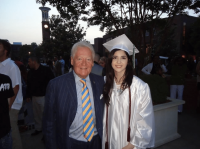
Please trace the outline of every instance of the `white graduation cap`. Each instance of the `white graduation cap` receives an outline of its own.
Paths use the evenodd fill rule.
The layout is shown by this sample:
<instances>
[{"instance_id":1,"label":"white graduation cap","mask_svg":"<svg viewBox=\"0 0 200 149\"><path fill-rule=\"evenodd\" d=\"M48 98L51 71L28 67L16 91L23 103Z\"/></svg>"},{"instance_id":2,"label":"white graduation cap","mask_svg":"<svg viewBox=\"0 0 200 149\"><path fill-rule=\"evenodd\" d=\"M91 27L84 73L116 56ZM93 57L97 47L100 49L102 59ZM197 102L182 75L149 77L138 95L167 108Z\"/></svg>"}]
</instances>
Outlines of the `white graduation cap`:
<instances>
[{"instance_id":1,"label":"white graduation cap","mask_svg":"<svg viewBox=\"0 0 200 149\"><path fill-rule=\"evenodd\" d=\"M104 47L110 52L114 49L120 49L126 51L129 55L133 55L133 51L134 49L135 53L139 53L138 49L135 46L127 37L124 33L123 35L121 35L103 44Z\"/></svg>"}]
</instances>

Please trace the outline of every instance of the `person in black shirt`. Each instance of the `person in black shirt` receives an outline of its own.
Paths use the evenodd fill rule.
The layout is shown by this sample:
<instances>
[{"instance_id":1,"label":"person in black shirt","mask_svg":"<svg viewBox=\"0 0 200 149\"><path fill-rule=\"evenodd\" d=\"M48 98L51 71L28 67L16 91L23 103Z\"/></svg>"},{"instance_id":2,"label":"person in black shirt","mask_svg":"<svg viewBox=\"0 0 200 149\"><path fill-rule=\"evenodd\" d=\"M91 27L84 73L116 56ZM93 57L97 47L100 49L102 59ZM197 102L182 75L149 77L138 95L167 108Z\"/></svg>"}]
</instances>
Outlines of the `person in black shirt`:
<instances>
[{"instance_id":1,"label":"person in black shirt","mask_svg":"<svg viewBox=\"0 0 200 149\"><path fill-rule=\"evenodd\" d=\"M13 91L11 79L7 76L3 74L0 74L0 149L2 148L7 149L11 149L12 147L12 140L10 130L11 132L10 120L9 115L9 111L8 98L10 98L14 96L14 91Z\"/></svg>"},{"instance_id":2,"label":"person in black shirt","mask_svg":"<svg viewBox=\"0 0 200 149\"><path fill-rule=\"evenodd\" d=\"M39 134L42 130L42 118L45 100L45 98L46 88L50 80L54 78L54 75L50 68L48 66L44 66L40 64L38 58L33 56L29 58L28 64L31 69L29 70L27 78L27 90L26 94L27 102L32 98L33 111L34 115L35 125L35 132L32 133L33 136Z\"/></svg>"}]
</instances>

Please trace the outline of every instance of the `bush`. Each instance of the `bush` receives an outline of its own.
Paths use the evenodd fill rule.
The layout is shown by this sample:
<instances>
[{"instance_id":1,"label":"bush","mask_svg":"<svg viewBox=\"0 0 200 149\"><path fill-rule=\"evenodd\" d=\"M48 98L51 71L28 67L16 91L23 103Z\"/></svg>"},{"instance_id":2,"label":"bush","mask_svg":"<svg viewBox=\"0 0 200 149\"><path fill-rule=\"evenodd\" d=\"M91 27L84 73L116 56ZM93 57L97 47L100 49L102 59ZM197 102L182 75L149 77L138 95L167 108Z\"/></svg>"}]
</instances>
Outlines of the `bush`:
<instances>
[{"instance_id":1,"label":"bush","mask_svg":"<svg viewBox=\"0 0 200 149\"><path fill-rule=\"evenodd\" d=\"M152 99L154 105L157 104L163 103L167 102L168 88L167 84L165 79L156 74L152 75L146 75L140 76L140 80L141 79L149 85L151 93Z\"/></svg>"}]
</instances>

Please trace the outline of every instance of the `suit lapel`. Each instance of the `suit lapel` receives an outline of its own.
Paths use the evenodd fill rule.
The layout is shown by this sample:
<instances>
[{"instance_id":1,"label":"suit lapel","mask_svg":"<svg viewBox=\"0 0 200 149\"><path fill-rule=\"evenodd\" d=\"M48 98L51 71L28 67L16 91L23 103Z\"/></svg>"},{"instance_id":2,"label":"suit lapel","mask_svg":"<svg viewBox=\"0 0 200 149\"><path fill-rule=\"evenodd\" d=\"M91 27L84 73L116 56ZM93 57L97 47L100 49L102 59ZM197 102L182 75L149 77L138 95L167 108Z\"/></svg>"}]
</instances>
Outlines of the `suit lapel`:
<instances>
[{"instance_id":1,"label":"suit lapel","mask_svg":"<svg viewBox=\"0 0 200 149\"><path fill-rule=\"evenodd\" d=\"M98 95L97 90L97 85L95 81L95 80L92 75L89 75L91 83L93 94L94 103L95 109L95 114L97 118L99 112L98 110L99 106L98 108L99 102L97 95Z\"/></svg>"},{"instance_id":2,"label":"suit lapel","mask_svg":"<svg viewBox=\"0 0 200 149\"><path fill-rule=\"evenodd\" d=\"M69 80L67 83L69 84L68 89L69 93L70 91L71 99L70 97L73 107L74 107L72 112L71 110L71 114L72 113L70 116L71 118L69 119L73 120L75 117L77 109L78 102L77 101L77 97L76 84L74 76L73 71L71 72L70 73L67 80Z\"/></svg>"},{"instance_id":3,"label":"suit lapel","mask_svg":"<svg viewBox=\"0 0 200 149\"><path fill-rule=\"evenodd\" d=\"M75 98L76 96L76 101L77 103L77 98L76 85L75 79L73 73L74 72L70 72L69 77L67 77L71 80L70 81L66 83L69 83L70 88L69 89L69 90L72 95L72 97L74 97Z\"/></svg>"}]
</instances>

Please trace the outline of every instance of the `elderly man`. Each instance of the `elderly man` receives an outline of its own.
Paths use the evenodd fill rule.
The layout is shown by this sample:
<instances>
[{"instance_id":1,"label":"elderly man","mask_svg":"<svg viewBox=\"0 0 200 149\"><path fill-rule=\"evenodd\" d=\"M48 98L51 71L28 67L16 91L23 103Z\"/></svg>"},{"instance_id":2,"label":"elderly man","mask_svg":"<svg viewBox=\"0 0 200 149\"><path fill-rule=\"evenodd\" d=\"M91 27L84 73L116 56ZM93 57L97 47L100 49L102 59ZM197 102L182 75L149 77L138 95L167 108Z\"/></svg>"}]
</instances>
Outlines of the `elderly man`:
<instances>
[{"instance_id":1,"label":"elderly man","mask_svg":"<svg viewBox=\"0 0 200 149\"><path fill-rule=\"evenodd\" d=\"M101 149L103 114L104 101L100 98L103 90L103 86L104 82L103 77L90 73L93 66L94 56L95 55L94 50L92 46L86 42L82 41L77 43L72 47L71 54L71 63L73 66L73 71L69 73L56 78L50 81L47 88L47 92L45 98L45 104L43 124L43 131L45 136L46 148L51 149L59 148L60 149Z\"/></svg>"}]
</instances>

